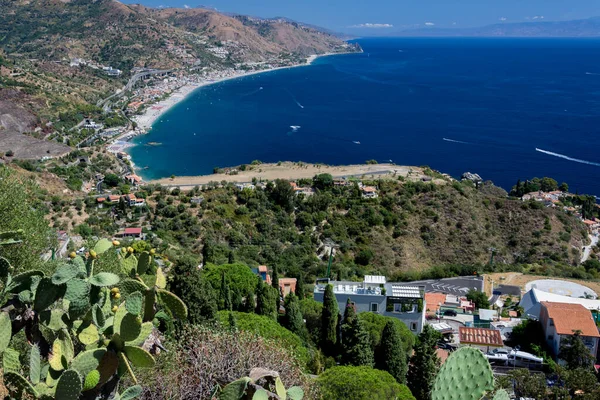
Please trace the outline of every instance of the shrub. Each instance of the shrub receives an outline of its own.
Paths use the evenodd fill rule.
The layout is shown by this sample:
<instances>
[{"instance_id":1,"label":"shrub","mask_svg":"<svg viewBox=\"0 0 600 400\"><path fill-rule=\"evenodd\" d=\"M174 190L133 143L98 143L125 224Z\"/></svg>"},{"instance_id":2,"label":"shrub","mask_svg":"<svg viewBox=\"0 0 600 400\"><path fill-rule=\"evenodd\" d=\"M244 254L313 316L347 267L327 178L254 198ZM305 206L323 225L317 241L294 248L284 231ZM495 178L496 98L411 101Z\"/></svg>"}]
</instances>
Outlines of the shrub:
<instances>
[{"instance_id":1,"label":"shrub","mask_svg":"<svg viewBox=\"0 0 600 400\"><path fill-rule=\"evenodd\" d=\"M404 385L400 385L396 381L389 373L367 367L361 367L342 366L331 368L327 370L317 378L317 385L321 393L321 399L328 399L361 400L384 399L413 400L415 399L408 388Z\"/></svg>"},{"instance_id":2,"label":"shrub","mask_svg":"<svg viewBox=\"0 0 600 400\"><path fill-rule=\"evenodd\" d=\"M303 374L301 365L292 353L278 339L268 339L249 331L231 332L226 330L195 326L188 326L180 334L180 340L166 344L172 350L160 359L160 367L150 372L142 381L149 384L145 389L143 398L152 400L181 399L210 399L218 386L231 382L243 376L247 376L252 368L258 367L278 371L286 388L296 385L303 387L305 398L317 398L317 393L309 378ZM239 328L242 324L240 313L235 313ZM223 313L227 321L227 313Z\"/></svg>"}]
</instances>

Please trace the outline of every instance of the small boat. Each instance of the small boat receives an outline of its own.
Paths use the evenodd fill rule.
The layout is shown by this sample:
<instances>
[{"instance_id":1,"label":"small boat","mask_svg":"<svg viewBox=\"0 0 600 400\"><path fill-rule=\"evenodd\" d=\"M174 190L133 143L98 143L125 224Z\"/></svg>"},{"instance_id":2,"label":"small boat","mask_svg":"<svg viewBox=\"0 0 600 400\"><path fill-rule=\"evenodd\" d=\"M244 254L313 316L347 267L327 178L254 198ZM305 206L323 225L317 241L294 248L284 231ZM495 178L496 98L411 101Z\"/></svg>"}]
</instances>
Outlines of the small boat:
<instances>
[{"instance_id":1,"label":"small boat","mask_svg":"<svg viewBox=\"0 0 600 400\"><path fill-rule=\"evenodd\" d=\"M360 145L361 144L360 141L353 141L354 144Z\"/></svg>"}]
</instances>

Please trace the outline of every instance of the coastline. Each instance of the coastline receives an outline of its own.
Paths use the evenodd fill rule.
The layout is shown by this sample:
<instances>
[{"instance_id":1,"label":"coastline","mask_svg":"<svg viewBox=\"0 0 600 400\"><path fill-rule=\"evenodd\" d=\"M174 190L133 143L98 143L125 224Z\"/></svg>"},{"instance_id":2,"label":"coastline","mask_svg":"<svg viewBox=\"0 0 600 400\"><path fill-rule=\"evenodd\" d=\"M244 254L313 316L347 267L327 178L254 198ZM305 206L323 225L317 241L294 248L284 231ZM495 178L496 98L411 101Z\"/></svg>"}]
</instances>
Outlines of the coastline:
<instances>
[{"instance_id":1,"label":"coastline","mask_svg":"<svg viewBox=\"0 0 600 400\"><path fill-rule=\"evenodd\" d=\"M370 164L336 165L311 164L299 162L283 162L278 164L270 163L250 166L244 171L234 169L235 173L224 173L196 176L180 176L172 178L164 178L153 180L147 183L158 184L168 187L190 188L207 184L211 182L228 182L242 184L248 184L257 181L272 181L278 179L290 180L305 179L312 179L316 174L329 173L335 178L361 177L374 179L387 178L396 179L400 176L410 180L422 180L427 176L422 167L403 166L392 164Z\"/></svg>"},{"instance_id":2,"label":"coastline","mask_svg":"<svg viewBox=\"0 0 600 400\"><path fill-rule=\"evenodd\" d=\"M319 55L312 55L306 58L306 63L296 65L272 68L263 70L240 73L214 80L207 81L197 84L186 84L174 91L165 99L154 104L147 108L141 115L137 115L132 118L140 129L147 131L151 129L153 124L164 114L170 109L193 93L197 89L226 81L254 75L292 68L310 66L317 58L334 55L349 54L354 53L326 53Z\"/></svg>"}]
</instances>

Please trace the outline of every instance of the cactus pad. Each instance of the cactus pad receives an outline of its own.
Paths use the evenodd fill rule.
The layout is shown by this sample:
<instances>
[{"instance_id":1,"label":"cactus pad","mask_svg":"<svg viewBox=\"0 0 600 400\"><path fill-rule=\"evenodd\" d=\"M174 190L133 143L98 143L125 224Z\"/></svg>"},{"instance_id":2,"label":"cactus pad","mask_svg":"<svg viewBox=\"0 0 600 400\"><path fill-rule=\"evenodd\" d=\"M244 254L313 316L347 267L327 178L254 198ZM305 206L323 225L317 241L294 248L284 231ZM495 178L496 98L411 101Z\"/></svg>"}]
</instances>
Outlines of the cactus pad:
<instances>
[{"instance_id":1,"label":"cactus pad","mask_svg":"<svg viewBox=\"0 0 600 400\"><path fill-rule=\"evenodd\" d=\"M4 372L12 372L19 373L21 368L21 363L19 359L19 352L11 348L7 348L3 354L2 363Z\"/></svg>"},{"instance_id":2,"label":"cactus pad","mask_svg":"<svg viewBox=\"0 0 600 400\"><path fill-rule=\"evenodd\" d=\"M133 314L127 313L122 320L119 329L118 333L120 334L122 340L126 342L134 340L140 335L141 331L141 325L142 323L141 318Z\"/></svg>"},{"instance_id":3,"label":"cactus pad","mask_svg":"<svg viewBox=\"0 0 600 400\"><path fill-rule=\"evenodd\" d=\"M0 315L0 355L7 349L11 339L12 335L12 326L10 316L7 312L2 312Z\"/></svg>"},{"instance_id":4,"label":"cactus pad","mask_svg":"<svg viewBox=\"0 0 600 400\"><path fill-rule=\"evenodd\" d=\"M252 400L269 400L269 396L267 391L266 390L261 388L255 392L252 398ZM282 398L285 399L285 397Z\"/></svg>"},{"instance_id":5,"label":"cactus pad","mask_svg":"<svg viewBox=\"0 0 600 400\"><path fill-rule=\"evenodd\" d=\"M97 386L100 380L100 372L97 370L93 370L87 374L85 378L83 387L83 391L91 390Z\"/></svg>"},{"instance_id":6,"label":"cactus pad","mask_svg":"<svg viewBox=\"0 0 600 400\"><path fill-rule=\"evenodd\" d=\"M114 315L113 328L113 332L115 333L119 333L120 331L121 324L123 319L128 313L125 306L125 303L121 303L118 308Z\"/></svg>"},{"instance_id":7,"label":"cactus pad","mask_svg":"<svg viewBox=\"0 0 600 400\"><path fill-rule=\"evenodd\" d=\"M39 314L40 318L40 322L46 327L54 331L57 331L67 327L63 319L64 311L57 309L52 310L45 310Z\"/></svg>"},{"instance_id":8,"label":"cactus pad","mask_svg":"<svg viewBox=\"0 0 600 400\"><path fill-rule=\"evenodd\" d=\"M78 266L74 264L68 264L66 263L59 266L56 271L51 277L52 283L56 285L60 285L65 283L74 278L78 275L80 271Z\"/></svg>"},{"instance_id":9,"label":"cactus pad","mask_svg":"<svg viewBox=\"0 0 600 400\"><path fill-rule=\"evenodd\" d=\"M137 270L138 262L137 258L132 254L129 254L123 258L120 259L120 263L122 271L127 274L134 276L137 274Z\"/></svg>"},{"instance_id":10,"label":"cactus pad","mask_svg":"<svg viewBox=\"0 0 600 400\"><path fill-rule=\"evenodd\" d=\"M92 308L92 319L94 324L99 328L103 328L105 324L106 321L104 313L102 309L98 304L94 304Z\"/></svg>"},{"instance_id":11,"label":"cactus pad","mask_svg":"<svg viewBox=\"0 0 600 400\"><path fill-rule=\"evenodd\" d=\"M441 368L435 380L434 386L431 393L431 400L479 400L485 393L494 389L494 384L493 373L489 363L480 350L468 347L464 347L452 353L448 358Z\"/></svg>"},{"instance_id":12,"label":"cactus pad","mask_svg":"<svg viewBox=\"0 0 600 400\"><path fill-rule=\"evenodd\" d=\"M290 400L302 400L304 396L304 392L302 388L297 386L293 386L288 389L287 394L287 398Z\"/></svg>"},{"instance_id":13,"label":"cactus pad","mask_svg":"<svg viewBox=\"0 0 600 400\"><path fill-rule=\"evenodd\" d=\"M129 374L136 386L138 382L136 377L132 370L128 360L124 353L118 353L119 355L119 363L118 370L119 376L121 376L126 372Z\"/></svg>"},{"instance_id":14,"label":"cactus pad","mask_svg":"<svg viewBox=\"0 0 600 400\"><path fill-rule=\"evenodd\" d=\"M146 273L150 265L151 259L150 254L146 251L140 254L138 259L137 268L137 274L142 275Z\"/></svg>"},{"instance_id":15,"label":"cactus pad","mask_svg":"<svg viewBox=\"0 0 600 400\"><path fill-rule=\"evenodd\" d=\"M113 286L119 284L120 278L115 274L107 272L102 272L94 276L89 279L89 283L95 286L103 287L108 286Z\"/></svg>"},{"instance_id":16,"label":"cactus pad","mask_svg":"<svg viewBox=\"0 0 600 400\"><path fill-rule=\"evenodd\" d=\"M52 351L48 358L51 368L56 371L61 371L65 369L66 359L63 358L63 351L61 341L57 338L53 343L52 347Z\"/></svg>"},{"instance_id":17,"label":"cactus pad","mask_svg":"<svg viewBox=\"0 0 600 400\"><path fill-rule=\"evenodd\" d=\"M56 386L56 398L63 400L77 400L81 393L82 389L82 385L81 378L78 372L74 370L66 370L61 376Z\"/></svg>"},{"instance_id":18,"label":"cactus pad","mask_svg":"<svg viewBox=\"0 0 600 400\"><path fill-rule=\"evenodd\" d=\"M40 312L44 310L54 303L58 298L62 296L64 292L64 288L53 284L51 278L42 278L35 292L34 306L34 310Z\"/></svg>"},{"instance_id":19,"label":"cactus pad","mask_svg":"<svg viewBox=\"0 0 600 400\"><path fill-rule=\"evenodd\" d=\"M11 266L9 262L6 258L2 257L0 257L0 277L1 279L5 279L10 271L11 271Z\"/></svg>"},{"instance_id":20,"label":"cactus pad","mask_svg":"<svg viewBox=\"0 0 600 400\"><path fill-rule=\"evenodd\" d=\"M145 293L149 289L146 285L139 281L135 279L124 279L117 285L120 291L123 296L128 296L135 292Z\"/></svg>"},{"instance_id":21,"label":"cactus pad","mask_svg":"<svg viewBox=\"0 0 600 400\"><path fill-rule=\"evenodd\" d=\"M507 391L503 389L501 389L497 391L492 400L510 400L510 397Z\"/></svg>"},{"instance_id":22,"label":"cactus pad","mask_svg":"<svg viewBox=\"0 0 600 400\"><path fill-rule=\"evenodd\" d=\"M124 391L121 395L121 400L132 400L138 397L142 394L142 387L138 385L136 385L130 387Z\"/></svg>"},{"instance_id":23,"label":"cactus pad","mask_svg":"<svg viewBox=\"0 0 600 400\"><path fill-rule=\"evenodd\" d=\"M161 289L165 289L166 287L166 277L163 271L162 272L162 268L158 267L156 273L156 286Z\"/></svg>"},{"instance_id":24,"label":"cactus pad","mask_svg":"<svg viewBox=\"0 0 600 400\"><path fill-rule=\"evenodd\" d=\"M99 348L101 349L88 350L77 355L74 359L71 364L71 368L79 372L83 376L87 376L87 374L93 370L98 368L104 356L107 352L107 350L103 348Z\"/></svg>"},{"instance_id":25,"label":"cactus pad","mask_svg":"<svg viewBox=\"0 0 600 400\"><path fill-rule=\"evenodd\" d=\"M276 393L280 398L285 399L287 396L286 390L284 385L279 376L277 376L275 380L275 387Z\"/></svg>"},{"instance_id":26,"label":"cactus pad","mask_svg":"<svg viewBox=\"0 0 600 400\"><path fill-rule=\"evenodd\" d=\"M139 347L133 346L124 346L124 353L134 366L142 368L147 368L155 366L155 361L151 354Z\"/></svg>"},{"instance_id":27,"label":"cactus pad","mask_svg":"<svg viewBox=\"0 0 600 400\"><path fill-rule=\"evenodd\" d=\"M187 308L181 299L172 293L166 290L158 289L157 292L159 298L175 317L181 319L187 319Z\"/></svg>"},{"instance_id":28,"label":"cactus pad","mask_svg":"<svg viewBox=\"0 0 600 400\"><path fill-rule=\"evenodd\" d=\"M101 359L97 369L100 373L100 379L99 383L103 384L109 380L117 371L119 364L119 359L116 353L112 351L107 351Z\"/></svg>"},{"instance_id":29,"label":"cactus pad","mask_svg":"<svg viewBox=\"0 0 600 400\"><path fill-rule=\"evenodd\" d=\"M81 343L85 345L89 345L98 342L99 338L98 330L96 326L92 324L90 324L78 334L78 337Z\"/></svg>"},{"instance_id":30,"label":"cactus pad","mask_svg":"<svg viewBox=\"0 0 600 400\"><path fill-rule=\"evenodd\" d=\"M13 372L5 372L3 377L4 383L8 388L12 394L18 396L15 398L22 398L23 393L27 393L35 397L38 397L38 393L32 385L21 375L17 373Z\"/></svg>"},{"instance_id":31,"label":"cactus pad","mask_svg":"<svg viewBox=\"0 0 600 400\"><path fill-rule=\"evenodd\" d=\"M40 383L41 371L41 367L40 350L38 346L34 345L31 349L30 355L29 372L30 380L34 385Z\"/></svg>"},{"instance_id":32,"label":"cactus pad","mask_svg":"<svg viewBox=\"0 0 600 400\"><path fill-rule=\"evenodd\" d=\"M98 255L99 255L107 251L111 248L113 247L112 241L111 241L107 239L103 238L96 243L93 249Z\"/></svg>"},{"instance_id":33,"label":"cactus pad","mask_svg":"<svg viewBox=\"0 0 600 400\"><path fill-rule=\"evenodd\" d=\"M25 304L29 304L33 302L33 293L29 290L24 290L19 293L18 296L20 302Z\"/></svg>"},{"instance_id":34,"label":"cactus pad","mask_svg":"<svg viewBox=\"0 0 600 400\"><path fill-rule=\"evenodd\" d=\"M143 295L139 292L134 292L128 296L125 303L127 311L131 314L136 315L140 315L143 305Z\"/></svg>"},{"instance_id":35,"label":"cactus pad","mask_svg":"<svg viewBox=\"0 0 600 400\"><path fill-rule=\"evenodd\" d=\"M150 322L144 322L141 327L141 330L138 336L134 339L130 341L126 341L125 345L136 346L142 346L143 344L150 335L154 329L154 325Z\"/></svg>"},{"instance_id":36,"label":"cactus pad","mask_svg":"<svg viewBox=\"0 0 600 400\"><path fill-rule=\"evenodd\" d=\"M31 284L34 277L44 277L44 272L36 270L30 270L17 275L11 278L10 283L7 282L6 291L9 292L17 293L23 290L31 288Z\"/></svg>"},{"instance_id":37,"label":"cactus pad","mask_svg":"<svg viewBox=\"0 0 600 400\"><path fill-rule=\"evenodd\" d=\"M236 400L244 398L244 397L248 384L251 383L251 379L247 377L243 377L228 384L223 388L219 395L219 400Z\"/></svg>"}]
</instances>

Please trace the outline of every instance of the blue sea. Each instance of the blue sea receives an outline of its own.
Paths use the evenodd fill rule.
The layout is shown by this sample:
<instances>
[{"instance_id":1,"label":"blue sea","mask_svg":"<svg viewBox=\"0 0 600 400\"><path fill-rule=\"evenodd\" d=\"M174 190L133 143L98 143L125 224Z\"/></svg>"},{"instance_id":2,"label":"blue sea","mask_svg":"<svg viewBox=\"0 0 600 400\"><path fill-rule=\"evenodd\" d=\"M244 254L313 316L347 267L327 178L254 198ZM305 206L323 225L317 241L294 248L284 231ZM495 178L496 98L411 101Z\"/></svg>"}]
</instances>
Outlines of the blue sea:
<instances>
[{"instance_id":1,"label":"blue sea","mask_svg":"<svg viewBox=\"0 0 600 400\"><path fill-rule=\"evenodd\" d=\"M361 163L371 159L403 165L426 165L457 177L467 170L508 189L519 179L548 176L569 184L572 191L600 195L600 56L600 40L584 39L381 38L358 40L365 53L321 57L310 66L274 71L227 81L198 89L160 118L148 135L136 139L138 145L130 150L133 159L145 180L169 176L211 174L214 167L232 166L257 160L265 162L294 161L333 164ZM160 142L161 146L147 146L147 142Z\"/></svg>"}]
</instances>

